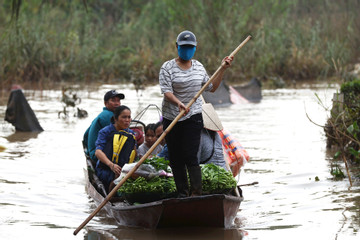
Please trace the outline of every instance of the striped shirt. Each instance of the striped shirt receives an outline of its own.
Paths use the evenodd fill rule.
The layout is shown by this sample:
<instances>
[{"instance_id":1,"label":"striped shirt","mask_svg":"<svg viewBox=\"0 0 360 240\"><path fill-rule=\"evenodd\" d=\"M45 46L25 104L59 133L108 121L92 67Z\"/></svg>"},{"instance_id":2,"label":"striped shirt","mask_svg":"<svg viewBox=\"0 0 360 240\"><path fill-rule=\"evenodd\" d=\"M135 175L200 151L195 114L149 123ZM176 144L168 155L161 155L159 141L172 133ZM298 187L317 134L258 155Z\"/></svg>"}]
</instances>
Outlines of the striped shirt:
<instances>
[{"instance_id":1,"label":"striped shirt","mask_svg":"<svg viewBox=\"0 0 360 240\"><path fill-rule=\"evenodd\" d=\"M159 78L160 89L162 94L169 92L173 93L175 97L179 99L185 106L189 103L202 87L209 79L209 77L204 67L199 61L195 60L191 60L192 65L189 69L185 70L181 69L176 63L175 58L164 63L160 69ZM162 113L163 117L169 120L174 120L179 113L179 109L178 106L172 103L164 96L162 104ZM191 117L192 115L197 114L202 112L202 100L199 98L191 105L189 113L182 117L179 121L185 120ZM211 82L208 87L204 90L209 91L213 88Z\"/></svg>"}]
</instances>

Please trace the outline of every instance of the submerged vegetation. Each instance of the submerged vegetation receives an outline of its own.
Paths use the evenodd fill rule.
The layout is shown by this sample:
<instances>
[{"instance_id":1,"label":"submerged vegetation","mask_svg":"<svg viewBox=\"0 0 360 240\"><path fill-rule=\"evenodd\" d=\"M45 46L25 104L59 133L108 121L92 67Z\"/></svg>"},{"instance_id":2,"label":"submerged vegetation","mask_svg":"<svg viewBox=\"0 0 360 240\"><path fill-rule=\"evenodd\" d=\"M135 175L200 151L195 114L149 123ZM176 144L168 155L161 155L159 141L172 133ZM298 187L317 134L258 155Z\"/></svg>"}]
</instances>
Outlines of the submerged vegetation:
<instances>
[{"instance_id":1,"label":"submerged vegetation","mask_svg":"<svg viewBox=\"0 0 360 240\"><path fill-rule=\"evenodd\" d=\"M87 82L91 81L110 82L115 81L132 82L138 85L157 82L159 68L164 61L176 56L175 41L177 34L184 29L192 30L197 36L199 45L195 57L205 65L209 73L213 73L219 65L222 57L228 54L240 44L248 35L252 35L252 39L236 57L236 64L227 72L227 78L234 82L248 79L255 76L280 77L289 80L315 79L332 77L339 73L346 74L360 58L360 17L358 13L360 1L321 1L301 0L289 1L245 0L241 1L225 0L218 1L190 0L179 1L169 0L160 1L140 0L131 1L97 0L88 0L85 7L82 1L48 1L36 0L22 1L17 19L12 18L12 3L21 1L4 1L0 2L0 88L7 88L10 84L30 81L41 83L69 81Z\"/></svg>"}]
</instances>

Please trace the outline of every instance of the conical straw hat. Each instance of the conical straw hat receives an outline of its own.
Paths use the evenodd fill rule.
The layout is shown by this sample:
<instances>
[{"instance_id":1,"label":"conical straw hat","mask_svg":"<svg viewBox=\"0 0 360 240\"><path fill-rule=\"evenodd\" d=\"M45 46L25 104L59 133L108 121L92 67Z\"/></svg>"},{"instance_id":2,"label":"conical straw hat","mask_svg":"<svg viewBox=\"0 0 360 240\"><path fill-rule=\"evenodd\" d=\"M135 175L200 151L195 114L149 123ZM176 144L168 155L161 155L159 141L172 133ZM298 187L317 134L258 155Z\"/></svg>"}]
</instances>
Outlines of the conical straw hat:
<instances>
[{"instance_id":1,"label":"conical straw hat","mask_svg":"<svg viewBox=\"0 0 360 240\"><path fill-rule=\"evenodd\" d=\"M210 103L206 103L202 105L202 115L204 124L204 128L214 131L219 131L223 129L222 123L221 122L212 104Z\"/></svg>"}]
</instances>

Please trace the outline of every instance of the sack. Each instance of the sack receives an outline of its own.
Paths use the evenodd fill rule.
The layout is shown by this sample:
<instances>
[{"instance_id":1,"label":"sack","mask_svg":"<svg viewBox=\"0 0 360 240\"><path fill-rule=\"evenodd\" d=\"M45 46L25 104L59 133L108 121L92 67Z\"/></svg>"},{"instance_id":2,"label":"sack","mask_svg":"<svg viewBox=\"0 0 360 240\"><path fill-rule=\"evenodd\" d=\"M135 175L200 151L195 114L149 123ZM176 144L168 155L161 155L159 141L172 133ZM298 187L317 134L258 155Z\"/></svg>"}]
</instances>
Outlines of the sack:
<instances>
[{"instance_id":1,"label":"sack","mask_svg":"<svg viewBox=\"0 0 360 240\"><path fill-rule=\"evenodd\" d=\"M239 141L232 137L230 133L223 129L224 130L218 131L218 133L222 140L222 144L224 148L225 156L226 160L229 164L234 177L238 175L241 167L243 167L249 160L249 155L245 149L242 146Z\"/></svg>"}]
</instances>

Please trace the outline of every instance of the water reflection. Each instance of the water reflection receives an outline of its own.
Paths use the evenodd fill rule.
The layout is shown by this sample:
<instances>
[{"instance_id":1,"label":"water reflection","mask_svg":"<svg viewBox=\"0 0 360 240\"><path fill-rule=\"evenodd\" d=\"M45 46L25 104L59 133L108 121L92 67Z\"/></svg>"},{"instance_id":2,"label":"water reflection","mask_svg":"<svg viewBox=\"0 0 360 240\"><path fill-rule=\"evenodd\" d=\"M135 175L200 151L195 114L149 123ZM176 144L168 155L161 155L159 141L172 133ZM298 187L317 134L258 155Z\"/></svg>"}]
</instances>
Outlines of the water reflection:
<instances>
[{"instance_id":1,"label":"water reflection","mask_svg":"<svg viewBox=\"0 0 360 240\"><path fill-rule=\"evenodd\" d=\"M24 132L16 131L16 132L8 136L4 137L6 139L11 143L20 142L25 142L29 140L30 139L37 138L40 133L41 135L41 132Z\"/></svg>"},{"instance_id":2,"label":"water reflection","mask_svg":"<svg viewBox=\"0 0 360 240\"><path fill-rule=\"evenodd\" d=\"M100 229L88 228L87 232L84 236L84 240L107 240L130 239L159 240L169 240L167 239L182 240L186 239L189 240L197 239L216 240L225 240L234 239L241 240L246 235L247 235L246 231L238 229L195 228L171 228L154 230L136 229L114 229L105 231Z\"/></svg>"}]
</instances>

